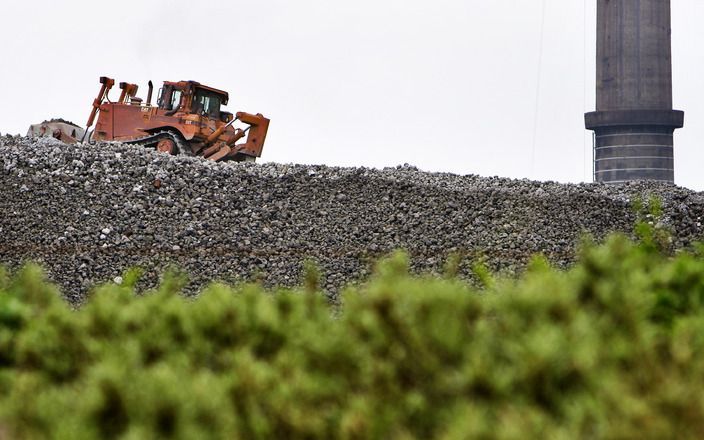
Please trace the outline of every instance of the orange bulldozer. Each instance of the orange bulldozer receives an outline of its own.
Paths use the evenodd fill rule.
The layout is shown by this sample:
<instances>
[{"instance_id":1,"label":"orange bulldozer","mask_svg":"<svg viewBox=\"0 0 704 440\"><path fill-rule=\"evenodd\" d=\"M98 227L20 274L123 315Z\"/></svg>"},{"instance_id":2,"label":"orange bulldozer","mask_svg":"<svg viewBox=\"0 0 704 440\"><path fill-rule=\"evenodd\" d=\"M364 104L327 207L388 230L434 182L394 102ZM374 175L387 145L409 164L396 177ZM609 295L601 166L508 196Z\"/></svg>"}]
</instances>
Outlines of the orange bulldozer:
<instances>
[{"instance_id":1,"label":"orange bulldozer","mask_svg":"<svg viewBox=\"0 0 704 440\"><path fill-rule=\"evenodd\" d=\"M253 161L261 155L270 121L262 115L239 112L234 114L222 110L221 106L226 105L229 97L227 92L203 85L194 81L164 82L158 94L156 105L151 104L153 85L149 80L146 103L136 96L138 85L120 82L121 95L117 101L110 101L108 95L115 82L112 78L100 77L101 89L93 104L87 127L91 127L98 116L91 140L114 141L154 148L165 153L198 156L215 161ZM245 128L237 128L233 125L237 120Z\"/></svg>"}]
</instances>

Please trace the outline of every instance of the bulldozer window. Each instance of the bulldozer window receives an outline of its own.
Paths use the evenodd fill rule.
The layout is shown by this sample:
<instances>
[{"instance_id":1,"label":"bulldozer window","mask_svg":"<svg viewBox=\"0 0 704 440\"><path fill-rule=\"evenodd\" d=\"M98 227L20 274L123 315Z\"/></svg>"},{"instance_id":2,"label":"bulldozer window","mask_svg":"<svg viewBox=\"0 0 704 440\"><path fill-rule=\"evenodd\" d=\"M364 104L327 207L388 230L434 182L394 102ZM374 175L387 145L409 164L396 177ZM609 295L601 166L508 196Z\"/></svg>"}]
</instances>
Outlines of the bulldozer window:
<instances>
[{"instance_id":1,"label":"bulldozer window","mask_svg":"<svg viewBox=\"0 0 704 440\"><path fill-rule=\"evenodd\" d=\"M172 110L174 110L178 108L180 104L182 92L180 90L176 90L172 92L171 100L171 104L169 108Z\"/></svg>"},{"instance_id":2,"label":"bulldozer window","mask_svg":"<svg viewBox=\"0 0 704 440\"><path fill-rule=\"evenodd\" d=\"M164 88L160 88L158 91L157 100L157 106L161 108L163 104L162 105L163 93Z\"/></svg>"},{"instance_id":3,"label":"bulldozer window","mask_svg":"<svg viewBox=\"0 0 704 440\"><path fill-rule=\"evenodd\" d=\"M196 98L194 102L195 108L195 112L205 115L211 118L215 119L219 118L221 101L219 97L215 95L199 91L196 95Z\"/></svg>"},{"instance_id":4,"label":"bulldozer window","mask_svg":"<svg viewBox=\"0 0 704 440\"><path fill-rule=\"evenodd\" d=\"M164 109L168 111L171 103L171 95L173 88L170 86L166 86L160 89L157 101L158 107Z\"/></svg>"}]
</instances>

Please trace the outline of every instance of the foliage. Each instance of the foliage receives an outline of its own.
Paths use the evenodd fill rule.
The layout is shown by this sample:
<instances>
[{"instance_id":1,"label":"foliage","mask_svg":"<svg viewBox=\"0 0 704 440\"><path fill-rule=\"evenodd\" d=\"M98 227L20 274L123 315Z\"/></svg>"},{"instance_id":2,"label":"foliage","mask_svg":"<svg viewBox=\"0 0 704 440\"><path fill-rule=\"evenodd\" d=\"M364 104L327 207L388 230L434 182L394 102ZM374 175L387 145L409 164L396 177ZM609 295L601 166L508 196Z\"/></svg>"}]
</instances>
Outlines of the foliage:
<instances>
[{"instance_id":1,"label":"foliage","mask_svg":"<svg viewBox=\"0 0 704 440\"><path fill-rule=\"evenodd\" d=\"M319 273L308 263L301 290L269 292L256 285L212 285L194 300L178 295L184 280L177 273L166 276L159 290L136 296L137 271L125 275L123 284L99 286L85 307L72 311L34 265L12 275L0 270L0 437L77 439L214 438L702 438L704 428L704 260L697 254L664 255L648 243L635 244L621 236L612 236L604 245L584 244L579 263L569 271L554 270L543 258L535 258L520 279L494 277L477 264L483 287L479 289L455 277L458 261L450 261L444 277L410 276L407 256L398 252L380 263L371 281L345 291L340 314L333 314L317 287Z\"/></svg>"},{"instance_id":2,"label":"foliage","mask_svg":"<svg viewBox=\"0 0 704 440\"><path fill-rule=\"evenodd\" d=\"M636 221L634 229L635 236L642 245L664 253L672 253L672 236L671 231L662 222L663 212L662 201L656 197L650 197L646 204L641 198L637 197L632 201L632 207L636 217Z\"/></svg>"}]
</instances>

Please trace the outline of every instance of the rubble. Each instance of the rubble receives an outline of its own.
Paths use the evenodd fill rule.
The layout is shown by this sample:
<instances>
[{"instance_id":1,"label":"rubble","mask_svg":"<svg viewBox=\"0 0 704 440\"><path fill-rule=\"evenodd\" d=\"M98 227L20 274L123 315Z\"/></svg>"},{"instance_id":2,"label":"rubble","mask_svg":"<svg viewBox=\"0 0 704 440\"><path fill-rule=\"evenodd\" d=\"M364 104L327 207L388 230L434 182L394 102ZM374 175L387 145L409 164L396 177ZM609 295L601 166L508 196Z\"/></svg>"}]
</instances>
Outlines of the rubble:
<instances>
[{"instance_id":1,"label":"rubble","mask_svg":"<svg viewBox=\"0 0 704 440\"><path fill-rule=\"evenodd\" d=\"M258 280L270 285L298 285L305 259L317 261L324 276L322 286L334 297L343 285L366 278L375 260L395 249L407 249L417 270L440 271L451 253L463 256L462 271L466 273L473 260L481 259L494 270L519 271L534 253L542 253L555 265L565 267L574 262L576 245L585 232L598 239L613 231L631 232L635 219L632 204L634 198L658 197L664 203L662 222L673 230L674 246L682 247L701 237L704 200L701 194L669 184L640 182L609 186L598 184L565 184L423 172L410 165L384 169L326 167L317 165L215 163L193 157L173 156L122 144L67 145L50 138L33 139L5 136L0 142L0 262L15 267L28 260L40 262L72 303L80 304L93 284L119 279L129 267L141 266L145 271L141 287L152 287L167 268L178 267L190 276L189 293L214 280L229 282Z\"/></svg>"}]
</instances>

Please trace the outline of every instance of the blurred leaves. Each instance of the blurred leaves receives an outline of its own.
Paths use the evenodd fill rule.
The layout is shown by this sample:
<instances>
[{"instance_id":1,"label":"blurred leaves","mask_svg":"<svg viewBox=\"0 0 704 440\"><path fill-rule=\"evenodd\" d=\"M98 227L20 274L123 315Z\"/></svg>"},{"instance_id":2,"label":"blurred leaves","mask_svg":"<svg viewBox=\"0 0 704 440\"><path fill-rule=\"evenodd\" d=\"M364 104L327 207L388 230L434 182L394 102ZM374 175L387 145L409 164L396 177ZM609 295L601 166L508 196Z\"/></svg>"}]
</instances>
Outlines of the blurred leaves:
<instances>
[{"instance_id":1,"label":"blurred leaves","mask_svg":"<svg viewBox=\"0 0 704 440\"><path fill-rule=\"evenodd\" d=\"M671 255L654 238L656 225L646 222L638 244L614 235L601 245L584 242L579 263L567 272L554 269L542 256L533 259L519 279L495 276L479 262L472 266L482 288L457 278L459 257L452 256L442 277L410 274L408 257L399 251L378 263L374 276L366 283L345 290L340 310L334 314L320 289L320 272L312 262L306 264L301 289L268 291L259 285L211 285L194 299L178 295L185 279L174 270L164 276L161 287L142 296L135 291L139 271L127 272L122 283L99 286L85 306L72 311L35 265L12 274L0 269L0 437L20 438L123 439L163 438L701 438L704 434L704 262L701 251Z\"/></svg>"}]
</instances>

